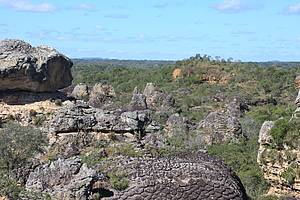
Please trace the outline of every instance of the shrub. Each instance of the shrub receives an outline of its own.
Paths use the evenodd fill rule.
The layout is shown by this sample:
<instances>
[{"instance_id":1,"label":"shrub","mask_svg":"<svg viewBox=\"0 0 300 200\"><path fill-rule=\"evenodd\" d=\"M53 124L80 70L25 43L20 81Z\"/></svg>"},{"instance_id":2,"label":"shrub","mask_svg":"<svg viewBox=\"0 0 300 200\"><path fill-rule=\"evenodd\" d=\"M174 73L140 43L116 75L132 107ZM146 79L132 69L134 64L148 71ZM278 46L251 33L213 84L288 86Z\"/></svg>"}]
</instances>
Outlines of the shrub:
<instances>
[{"instance_id":1,"label":"shrub","mask_svg":"<svg viewBox=\"0 0 300 200\"><path fill-rule=\"evenodd\" d=\"M117 190L121 191L127 189L129 185L129 181L127 177L127 173L126 172L119 169L115 169L115 170L109 173L108 174L109 180L111 187Z\"/></svg>"},{"instance_id":2,"label":"shrub","mask_svg":"<svg viewBox=\"0 0 300 200\"><path fill-rule=\"evenodd\" d=\"M283 172L281 176L290 184L291 184L291 185L295 183L295 179L297 178L297 174L299 177L300 171L300 167L295 163L292 164Z\"/></svg>"},{"instance_id":3,"label":"shrub","mask_svg":"<svg viewBox=\"0 0 300 200\"><path fill-rule=\"evenodd\" d=\"M248 195L254 198L258 197L258 196L263 194L268 189L268 185L262 174L261 170L258 165L256 161L257 157L257 152L258 148L257 137L255 137L248 141L243 141L239 144L231 144L213 145L208 148L208 154L215 155L223 159L228 165L232 167L235 172L237 173L246 189Z\"/></svg>"},{"instance_id":4,"label":"shrub","mask_svg":"<svg viewBox=\"0 0 300 200\"><path fill-rule=\"evenodd\" d=\"M43 152L43 148L47 143L47 139L45 135L39 130L29 126L28 127L24 127L18 124L10 122L11 123L6 124L2 130L0 130L0 167L6 171L10 171L18 168L23 166L28 163L31 158L39 152Z\"/></svg>"}]
</instances>

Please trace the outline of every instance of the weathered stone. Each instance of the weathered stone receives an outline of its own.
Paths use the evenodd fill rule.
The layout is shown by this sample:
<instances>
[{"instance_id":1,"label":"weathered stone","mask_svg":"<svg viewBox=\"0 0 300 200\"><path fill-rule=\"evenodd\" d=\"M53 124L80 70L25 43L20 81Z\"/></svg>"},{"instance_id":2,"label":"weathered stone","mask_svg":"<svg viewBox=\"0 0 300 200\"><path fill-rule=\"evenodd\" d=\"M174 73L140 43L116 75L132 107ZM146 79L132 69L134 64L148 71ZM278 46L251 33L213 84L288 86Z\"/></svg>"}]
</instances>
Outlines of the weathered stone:
<instances>
[{"instance_id":1,"label":"weathered stone","mask_svg":"<svg viewBox=\"0 0 300 200\"><path fill-rule=\"evenodd\" d=\"M249 110L249 106L247 105L246 101L241 98L242 97L236 96L234 98L230 99L230 102L228 102L227 107L227 112L231 115L237 118L238 118L242 117L245 113L245 112Z\"/></svg>"},{"instance_id":2,"label":"weathered stone","mask_svg":"<svg viewBox=\"0 0 300 200\"><path fill-rule=\"evenodd\" d=\"M172 115L171 115L167 121L165 126L165 130L168 136L170 137L174 135L179 135L183 134L184 135L188 133L189 131L189 122L187 118L181 116L177 113Z\"/></svg>"},{"instance_id":3,"label":"weathered stone","mask_svg":"<svg viewBox=\"0 0 300 200\"><path fill-rule=\"evenodd\" d=\"M191 199L205 199L228 200L243 200L247 199L245 190L241 182L234 172L221 161L201 152L195 153L189 152L191 153L159 158L139 158L121 159L119 158L111 162L107 170L103 173L108 174L112 171L117 170L126 174L129 181L129 187L121 192L108 187L104 188L104 189L112 191L111 196L106 199L110 200L137 199L164 199L168 200Z\"/></svg>"},{"instance_id":4,"label":"weathered stone","mask_svg":"<svg viewBox=\"0 0 300 200\"><path fill-rule=\"evenodd\" d=\"M71 105L57 111L52 118L49 123L49 127L51 132L60 133L66 133L82 131L109 132L123 133L128 132L137 133L144 132L145 130L151 123L148 110L140 111L130 111L118 113L114 113L100 109L92 108L88 106Z\"/></svg>"},{"instance_id":5,"label":"weathered stone","mask_svg":"<svg viewBox=\"0 0 300 200\"><path fill-rule=\"evenodd\" d=\"M97 85L96 83L92 89L89 99L89 105L96 108L106 108L104 107L112 103L112 99L116 96L114 89L111 85L99 83Z\"/></svg>"},{"instance_id":6,"label":"weathered stone","mask_svg":"<svg viewBox=\"0 0 300 200\"><path fill-rule=\"evenodd\" d=\"M9 90L20 91L45 92L51 92L69 86L72 81L71 68L73 64L70 59L61 54L51 47L45 46L33 47L29 44L20 40L4 40L0 42L0 90L5 91Z\"/></svg>"},{"instance_id":7,"label":"weathered stone","mask_svg":"<svg viewBox=\"0 0 300 200\"><path fill-rule=\"evenodd\" d=\"M129 105L129 110L145 110L147 109L146 96L140 93L139 93L137 88L135 88L133 92L131 101Z\"/></svg>"},{"instance_id":8,"label":"weathered stone","mask_svg":"<svg viewBox=\"0 0 300 200\"><path fill-rule=\"evenodd\" d=\"M26 189L33 192L39 192L48 193L53 199L86 200L91 192L91 187L92 181L96 173L94 170L88 168L86 164L82 164L80 159L77 157L67 159L59 159L49 164L43 165L38 167L30 174L26 183Z\"/></svg>"},{"instance_id":9,"label":"weathered stone","mask_svg":"<svg viewBox=\"0 0 300 200\"><path fill-rule=\"evenodd\" d=\"M237 118L232 116L225 113L215 112L211 112L204 120L199 123L198 129L202 132L205 143L209 145L212 144L220 144L228 142L236 142L243 137L241 124Z\"/></svg>"},{"instance_id":10,"label":"weathered stone","mask_svg":"<svg viewBox=\"0 0 300 200\"><path fill-rule=\"evenodd\" d=\"M146 102L148 107L152 109L161 109L161 107L173 107L175 103L175 102L174 98L170 95L165 93L159 89L152 83L147 83L147 84L144 90L143 94L146 98Z\"/></svg>"},{"instance_id":11,"label":"weathered stone","mask_svg":"<svg viewBox=\"0 0 300 200\"><path fill-rule=\"evenodd\" d=\"M75 86L71 94L71 96L77 99L87 100L89 97L89 90L87 85L85 84L79 84Z\"/></svg>"}]
</instances>

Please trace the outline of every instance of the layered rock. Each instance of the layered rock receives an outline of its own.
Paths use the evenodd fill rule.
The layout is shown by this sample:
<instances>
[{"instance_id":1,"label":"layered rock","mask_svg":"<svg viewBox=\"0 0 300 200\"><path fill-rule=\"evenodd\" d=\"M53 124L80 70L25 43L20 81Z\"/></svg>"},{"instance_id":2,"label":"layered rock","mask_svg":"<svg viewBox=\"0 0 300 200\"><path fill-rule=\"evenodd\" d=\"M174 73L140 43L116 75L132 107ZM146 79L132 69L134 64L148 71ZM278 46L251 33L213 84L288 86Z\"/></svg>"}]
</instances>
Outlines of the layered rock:
<instances>
[{"instance_id":1,"label":"layered rock","mask_svg":"<svg viewBox=\"0 0 300 200\"><path fill-rule=\"evenodd\" d=\"M71 60L54 49L50 47L46 46L33 47L29 44L20 40L5 40L0 42L0 90L5 91L9 90L18 91L47 92L51 92L69 86L72 81L71 68L73 64L72 64Z\"/></svg>"},{"instance_id":2,"label":"layered rock","mask_svg":"<svg viewBox=\"0 0 300 200\"><path fill-rule=\"evenodd\" d=\"M221 162L221 161L200 152L196 154L192 153L160 158L118 159L117 161L113 161L104 172L108 173L116 169L123 172L128 180L129 181L128 188L122 191L114 190L110 188L105 188L112 191L111 196L107 198L111 200L134 199L167 199L165 200L194 199L239 200L243 200L247 199L245 190L239 179L232 170Z\"/></svg>"},{"instance_id":3,"label":"layered rock","mask_svg":"<svg viewBox=\"0 0 300 200\"><path fill-rule=\"evenodd\" d=\"M274 148L274 142L272 137L270 134L271 129L274 127L274 122L270 121L266 121L262 126L260 131L259 138L259 143L260 145L258 153L257 161L263 170L264 176L271 185L268 193L278 195L290 195L300 199L300 151L296 149L292 149L288 148L279 150L281 149Z\"/></svg>"},{"instance_id":4,"label":"layered rock","mask_svg":"<svg viewBox=\"0 0 300 200\"><path fill-rule=\"evenodd\" d=\"M299 123L299 105L300 91L297 98L295 102L297 108L294 114L290 118L286 119L282 118L277 121L273 122L271 121L267 121L262 125L259 136L259 148L257 160L263 171L265 177L271 185L269 192L269 194L282 195L288 195L292 196L296 198L300 198L300 167L299 130L294 130L298 128L297 124ZM293 134L290 139L286 139L285 136L289 130L283 127L286 125L276 122L280 122L279 120L283 120L281 122L288 121L286 126L292 126ZM295 81L296 88L299 88L300 84L300 77L298 76ZM272 129L276 128L276 130L276 135L272 134ZM282 142L278 143L278 136ZM277 133L279 131L283 133Z\"/></svg>"},{"instance_id":5,"label":"layered rock","mask_svg":"<svg viewBox=\"0 0 300 200\"><path fill-rule=\"evenodd\" d=\"M198 129L202 132L205 143L209 145L214 144L220 144L230 142L236 142L243 137L242 132L242 128L238 118L235 117L226 113L216 112L212 112L208 114L208 115L204 120L199 123Z\"/></svg>"},{"instance_id":6,"label":"layered rock","mask_svg":"<svg viewBox=\"0 0 300 200\"><path fill-rule=\"evenodd\" d=\"M56 112L51 120L50 119L49 125L51 132L60 133L67 133L83 131L91 131L109 133L109 132L122 133L130 132L131 133L140 133L146 130L151 130L152 124L149 115L149 111L146 110L142 111L113 112L100 109L93 108L84 104L82 105L71 105L61 109Z\"/></svg>"},{"instance_id":7,"label":"layered rock","mask_svg":"<svg viewBox=\"0 0 300 200\"><path fill-rule=\"evenodd\" d=\"M39 166L30 174L26 183L26 190L33 192L39 192L46 193L50 195L52 199L58 199L81 200L87 200L91 192L91 186L93 179L96 175L96 171L87 167L86 164L82 164L80 159L77 157L66 159L59 159L55 161L48 164Z\"/></svg>"}]
</instances>

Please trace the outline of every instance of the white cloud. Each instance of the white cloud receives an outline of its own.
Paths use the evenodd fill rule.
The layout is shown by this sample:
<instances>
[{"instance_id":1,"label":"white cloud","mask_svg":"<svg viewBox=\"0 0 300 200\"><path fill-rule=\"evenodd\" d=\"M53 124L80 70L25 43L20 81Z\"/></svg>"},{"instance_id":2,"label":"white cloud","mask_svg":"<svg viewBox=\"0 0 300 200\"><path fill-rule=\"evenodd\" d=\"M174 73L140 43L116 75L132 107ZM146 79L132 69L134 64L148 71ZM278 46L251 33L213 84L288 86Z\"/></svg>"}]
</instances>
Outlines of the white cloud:
<instances>
[{"instance_id":1,"label":"white cloud","mask_svg":"<svg viewBox=\"0 0 300 200\"><path fill-rule=\"evenodd\" d=\"M241 1L239 0L225 0L223 1L225 2L221 3L215 5L215 9L219 10L219 11L236 12L241 10L242 8Z\"/></svg>"},{"instance_id":2,"label":"white cloud","mask_svg":"<svg viewBox=\"0 0 300 200\"><path fill-rule=\"evenodd\" d=\"M289 14L300 14L300 3L292 5L291 5L286 9L284 13Z\"/></svg>"},{"instance_id":3,"label":"white cloud","mask_svg":"<svg viewBox=\"0 0 300 200\"><path fill-rule=\"evenodd\" d=\"M97 10L95 5L86 3L82 3L74 7L74 9L88 11L96 11Z\"/></svg>"},{"instance_id":4,"label":"white cloud","mask_svg":"<svg viewBox=\"0 0 300 200\"><path fill-rule=\"evenodd\" d=\"M0 6L4 6L17 11L32 12L51 12L55 10L56 8L52 4L46 3L35 4L30 1L26 0L0 0Z\"/></svg>"}]
</instances>

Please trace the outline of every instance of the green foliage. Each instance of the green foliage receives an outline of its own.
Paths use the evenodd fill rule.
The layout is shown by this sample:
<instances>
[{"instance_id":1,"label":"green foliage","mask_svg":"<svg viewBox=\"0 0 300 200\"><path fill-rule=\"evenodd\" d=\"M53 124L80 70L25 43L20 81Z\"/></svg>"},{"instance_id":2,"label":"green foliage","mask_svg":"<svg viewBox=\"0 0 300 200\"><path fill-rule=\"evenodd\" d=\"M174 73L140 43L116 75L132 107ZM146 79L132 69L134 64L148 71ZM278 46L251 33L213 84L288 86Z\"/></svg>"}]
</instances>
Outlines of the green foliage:
<instances>
[{"instance_id":1,"label":"green foliage","mask_svg":"<svg viewBox=\"0 0 300 200\"><path fill-rule=\"evenodd\" d=\"M267 190L268 186L267 182L263 177L261 170L258 165L256 161L257 157L257 151L258 147L257 138L253 138L248 141L244 141L240 144L233 144L213 145L208 148L209 154L217 156L224 160L227 164L233 168L240 178L247 191L248 195L255 198L262 194Z\"/></svg>"},{"instance_id":2,"label":"green foliage","mask_svg":"<svg viewBox=\"0 0 300 200\"><path fill-rule=\"evenodd\" d=\"M47 119L45 115L37 115L39 116L35 116L33 119L33 125L41 127L44 123L46 120Z\"/></svg>"},{"instance_id":3,"label":"green foliage","mask_svg":"<svg viewBox=\"0 0 300 200\"><path fill-rule=\"evenodd\" d=\"M118 169L115 169L115 170L109 173L108 174L110 184L112 187L113 188L120 191L125 190L129 185L129 180L127 176L128 176L126 172L122 170Z\"/></svg>"},{"instance_id":4,"label":"green foliage","mask_svg":"<svg viewBox=\"0 0 300 200\"><path fill-rule=\"evenodd\" d=\"M6 124L2 130L0 130L0 169L7 171L13 170L23 166L28 163L31 158L38 153L44 151L43 147L47 144L47 140L46 136L37 129L30 127L25 127L15 123L11 123Z\"/></svg>"},{"instance_id":5,"label":"green foliage","mask_svg":"<svg viewBox=\"0 0 300 200\"><path fill-rule=\"evenodd\" d=\"M282 174L282 178L283 178L291 185L295 183L296 178L299 178L300 174L300 167L296 164L298 163L294 163L290 165Z\"/></svg>"},{"instance_id":6,"label":"green foliage","mask_svg":"<svg viewBox=\"0 0 300 200\"><path fill-rule=\"evenodd\" d=\"M24 192L24 188L20 187L15 180L14 180L8 176L8 174L0 170L0 197L6 196L12 199L18 199L19 195L23 190Z\"/></svg>"},{"instance_id":7,"label":"green foliage","mask_svg":"<svg viewBox=\"0 0 300 200\"><path fill-rule=\"evenodd\" d=\"M268 196L270 195L266 196L262 195L264 196L262 196L256 199L259 200L280 200L282 199L276 196Z\"/></svg>"},{"instance_id":8,"label":"green foliage","mask_svg":"<svg viewBox=\"0 0 300 200\"><path fill-rule=\"evenodd\" d=\"M290 117L286 117L280 119L276 121L274 126L271 130L270 133L272 137L274 143L272 147L275 148L282 149L285 143L288 146L293 149L297 149L299 148L300 136L300 123L299 119L295 118L294 119L290 119Z\"/></svg>"},{"instance_id":9,"label":"green foliage","mask_svg":"<svg viewBox=\"0 0 300 200\"><path fill-rule=\"evenodd\" d=\"M128 143L126 143L119 145L111 146L106 149L108 154L112 156L121 155L131 157L138 157L142 156L142 152L140 152L137 150L135 150L134 146L132 144Z\"/></svg>"}]
</instances>

